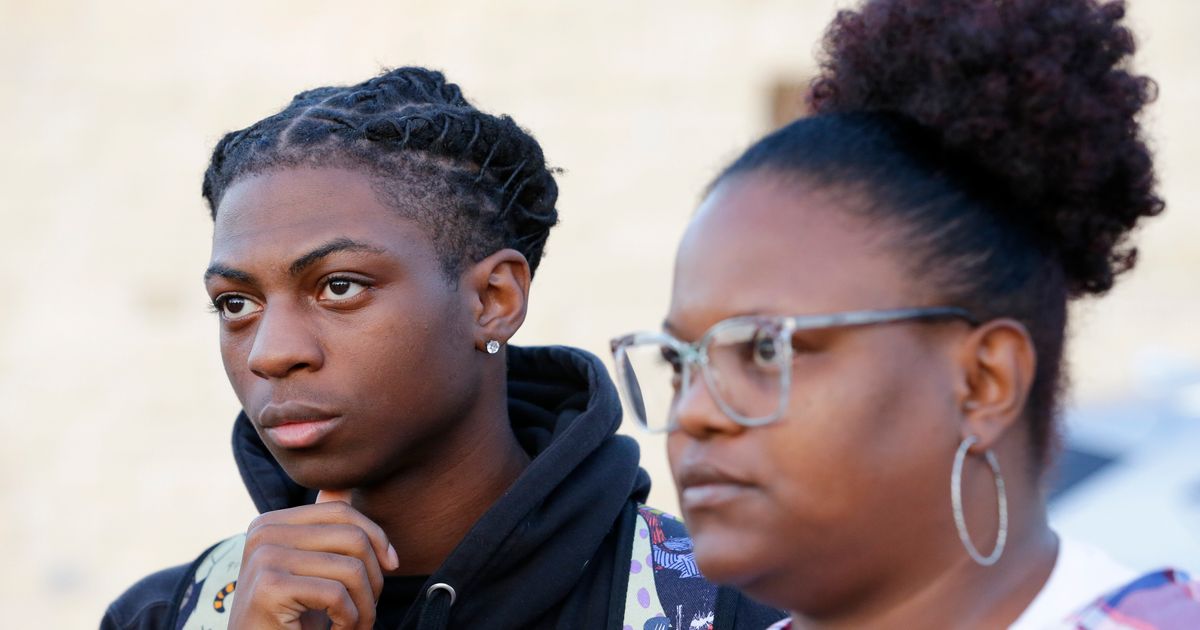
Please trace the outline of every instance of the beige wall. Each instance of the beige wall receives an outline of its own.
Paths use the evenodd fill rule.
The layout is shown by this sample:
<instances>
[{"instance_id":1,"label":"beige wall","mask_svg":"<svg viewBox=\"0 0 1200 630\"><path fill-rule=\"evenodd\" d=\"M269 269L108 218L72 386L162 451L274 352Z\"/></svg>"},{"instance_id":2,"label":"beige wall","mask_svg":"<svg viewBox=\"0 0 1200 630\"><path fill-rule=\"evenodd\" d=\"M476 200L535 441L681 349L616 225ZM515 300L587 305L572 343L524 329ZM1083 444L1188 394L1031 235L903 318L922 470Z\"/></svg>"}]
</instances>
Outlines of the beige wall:
<instances>
[{"instance_id":1,"label":"beige wall","mask_svg":"<svg viewBox=\"0 0 1200 630\"><path fill-rule=\"evenodd\" d=\"M512 114L540 138L551 161L568 170L561 180L563 222L551 239L527 326L516 341L574 343L603 355L613 334L656 325L664 311L673 246L702 186L738 149L767 128L774 82L810 73L813 44L833 9L829 1L704 1L567 3L234 1L174 3L0 0L0 125L0 284L7 298L0 308L0 536L7 550L0 574L0 605L11 627L92 627L108 601L148 570L187 560L213 540L243 528L253 514L228 452L229 425L237 408L222 371L199 277L207 259L209 223L197 191L208 153L221 133L270 113L302 87L363 79L385 66L413 63L443 68L483 108ZM1159 151L1169 214L1144 232L1142 266L1109 299L1083 310L1074 345L1077 393L1087 400L1120 395L1130 381L1128 366L1139 352L1156 346L1200 363L1200 280L1200 219L1192 206L1200 199L1200 179L1190 174L1200 136L1194 117L1200 97L1192 66L1200 57L1200 4L1185 0L1134 0L1134 18L1144 40L1143 66L1162 82L1162 99L1149 120ZM657 481L654 498L660 506L675 506L659 443L645 441L645 458Z\"/></svg>"}]
</instances>

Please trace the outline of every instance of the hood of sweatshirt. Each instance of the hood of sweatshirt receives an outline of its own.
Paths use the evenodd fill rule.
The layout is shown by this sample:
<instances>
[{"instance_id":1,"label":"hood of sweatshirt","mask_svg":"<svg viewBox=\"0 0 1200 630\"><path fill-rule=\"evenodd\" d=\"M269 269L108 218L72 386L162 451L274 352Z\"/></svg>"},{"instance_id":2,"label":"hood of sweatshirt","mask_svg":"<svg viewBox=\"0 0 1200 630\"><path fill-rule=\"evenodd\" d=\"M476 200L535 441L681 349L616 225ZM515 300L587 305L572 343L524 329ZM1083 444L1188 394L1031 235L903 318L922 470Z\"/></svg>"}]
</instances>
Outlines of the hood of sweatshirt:
<instances>
[{"instance_id":1,"label":"hood of sweatshirt","mask_svg":"<svg viewBox=\"0 0 1200 630\"><path fill-rule=\"evenodd\" d=\"M513 485L475 524L428 582L450 584L458 595L449 613L453 627L492 627L502 620L503 627L530 627L541 623L568 599L580 599L580 588L592 593L581 598L593 600L607 592L607 584L588 584L608 578L587 565L600 555L612 555L613 533L623 512L631 502L644 502L650 487L649 475L639 467L639 449L633 438L616 434L622 416L618 395L601 360L582 350L557 346L524 348L511 346L507 348L509 413L514 433L533 459ZM317 492L294 483L270 454L244 413L235 422L233 441L235 459L247 489L260 512L312 503ZM410 611L408 627L416 614Z\"/></svg>"}]
</instances>

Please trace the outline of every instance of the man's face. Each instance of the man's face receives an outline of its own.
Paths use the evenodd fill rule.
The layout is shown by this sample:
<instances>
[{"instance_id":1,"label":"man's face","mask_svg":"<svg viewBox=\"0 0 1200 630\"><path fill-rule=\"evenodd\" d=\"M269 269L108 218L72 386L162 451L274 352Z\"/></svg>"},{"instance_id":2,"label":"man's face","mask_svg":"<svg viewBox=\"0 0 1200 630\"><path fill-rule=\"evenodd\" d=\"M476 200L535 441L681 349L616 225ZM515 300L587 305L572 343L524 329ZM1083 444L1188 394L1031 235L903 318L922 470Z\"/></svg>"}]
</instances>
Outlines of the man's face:
<instances>
[{"instance_id":1,"label":"man's face","mask_svg":"<svg viewBox=\"0 0 1200 630\"><path fill-rule=\"evenodd\" d=\"M220 347L225 368L238 398L268 448L292 478L306 487L328 489L370 486L436 456L438 440L471 408L480 381L466 300L444 275L430 237L415 223L378 201L367 173L331 168L289 168L246 177L228 187L216 214L210 267L204 281L221 319Z\"/></svg>"}]
</instances>

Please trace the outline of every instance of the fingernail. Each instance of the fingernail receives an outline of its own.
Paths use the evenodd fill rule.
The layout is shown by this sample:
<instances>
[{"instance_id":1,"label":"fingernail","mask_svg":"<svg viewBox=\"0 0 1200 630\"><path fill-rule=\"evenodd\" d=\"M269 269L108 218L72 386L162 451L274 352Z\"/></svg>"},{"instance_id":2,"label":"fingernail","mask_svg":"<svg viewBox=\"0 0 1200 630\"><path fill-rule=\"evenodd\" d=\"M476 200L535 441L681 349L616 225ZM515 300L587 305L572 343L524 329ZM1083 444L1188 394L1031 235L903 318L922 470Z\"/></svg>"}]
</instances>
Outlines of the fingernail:
<instances>
[{"instance_id":1,"label":"fingernail","mask_svg":"<svg viewBox=\"0 0 1200 630\"><path fill-rule=\"evenodd\" d=\"M399 562L398 555L393 545L389 543L388 549L388 553L389 569L395 570L399 568Z\"/></svg>"},{"instance_id":2,"label":"fingernail","mask_svg":"<svg viewBox=\"0 0 1200 630\"><path fill-rule=\"evenodd\" d=\"M346 490L319 490L315 501L317 504L322 503L336 501L341 501L350 504L350 492Z\"/></svg>"}]
</instances>

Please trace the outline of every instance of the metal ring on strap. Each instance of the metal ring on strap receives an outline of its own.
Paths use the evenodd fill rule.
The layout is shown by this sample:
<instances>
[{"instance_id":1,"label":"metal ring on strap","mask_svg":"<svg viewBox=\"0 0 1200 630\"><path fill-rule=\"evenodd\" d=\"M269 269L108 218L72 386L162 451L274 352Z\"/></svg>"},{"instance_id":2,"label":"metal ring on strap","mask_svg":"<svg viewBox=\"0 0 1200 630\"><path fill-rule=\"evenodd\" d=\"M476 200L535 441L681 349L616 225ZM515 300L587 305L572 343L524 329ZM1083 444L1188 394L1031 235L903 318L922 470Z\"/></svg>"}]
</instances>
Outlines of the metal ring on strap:
<instances>
[{"instance_id":1,"label":"metal ring on strap","mask_svg":"<svg viewBox=\"0 0 1200 630\"><path fill-rule=\"evenodd\" d=\"M428 588L426 598L431 599L436 591L441 590L445 590L450 595L450 604L452 607L456 600L456 592L453 587L445 583L436 583Z\"/></svg>"}]
</instances>

